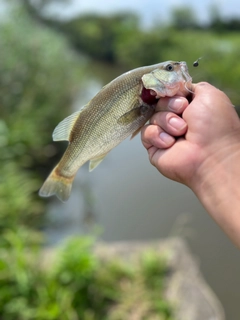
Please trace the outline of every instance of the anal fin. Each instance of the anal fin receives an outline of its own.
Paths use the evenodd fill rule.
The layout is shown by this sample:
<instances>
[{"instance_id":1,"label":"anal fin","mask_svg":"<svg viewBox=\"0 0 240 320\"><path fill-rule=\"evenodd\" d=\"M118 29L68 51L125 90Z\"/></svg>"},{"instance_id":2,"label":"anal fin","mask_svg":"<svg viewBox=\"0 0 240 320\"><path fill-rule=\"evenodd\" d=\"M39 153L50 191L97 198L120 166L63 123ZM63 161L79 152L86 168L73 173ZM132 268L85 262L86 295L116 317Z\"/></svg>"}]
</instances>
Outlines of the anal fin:
<instances>
[{"instance_id":1,"label":"anal fin","mask_svg":"<svg viewBox=\"0 0 240 320\"><path fill-rule=\"evenodd\" d=\"M89 170L90 172L94 170L104 159L107 154L107 153L97 158L93 159L90 160L89 165Z\"/></svg>"}]
</instances>

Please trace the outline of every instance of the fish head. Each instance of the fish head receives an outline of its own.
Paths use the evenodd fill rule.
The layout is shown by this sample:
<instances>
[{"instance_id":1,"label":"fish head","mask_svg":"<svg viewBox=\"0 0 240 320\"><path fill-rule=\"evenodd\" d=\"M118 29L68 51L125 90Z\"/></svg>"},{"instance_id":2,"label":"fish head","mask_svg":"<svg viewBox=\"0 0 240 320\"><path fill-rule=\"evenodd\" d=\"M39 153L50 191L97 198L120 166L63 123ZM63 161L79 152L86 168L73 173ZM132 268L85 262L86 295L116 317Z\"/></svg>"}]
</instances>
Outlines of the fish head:
<instances>
[{"instance_id":1,"label":"fish head","mask_svg":"<svg viewBox=\"0 0 240 320\"><path fill-rule=\"evenodd\" d=\"M190 92L191 82L192 84L192 79L188 72L188 68L186 62L183 61L179 62L172 61L168 61L163 63L158 67L151 72L143 75L142 80L144 88L147 89L152 90L153 94L157 98L168 96L169 97L176 95L186 96Z\"/></svg>"}]
</instances>

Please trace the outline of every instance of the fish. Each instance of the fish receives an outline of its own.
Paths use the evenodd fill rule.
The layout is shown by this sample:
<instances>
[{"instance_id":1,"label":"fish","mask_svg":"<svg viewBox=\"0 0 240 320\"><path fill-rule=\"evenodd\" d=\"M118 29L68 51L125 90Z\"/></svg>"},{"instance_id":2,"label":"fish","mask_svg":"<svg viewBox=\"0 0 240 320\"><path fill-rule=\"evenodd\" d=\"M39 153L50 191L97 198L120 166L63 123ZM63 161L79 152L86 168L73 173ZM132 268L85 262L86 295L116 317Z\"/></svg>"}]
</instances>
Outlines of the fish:
<instances>
[{"instance_id":1,"label":"fish","mask_svg":"<svg viewBox=\"0 0 240 320\"><path fill-rule=\"evenodd\" d=\"M53 141L60 141L65 140L69 142L66 150L59 162L52 171L44 183L39 191L39 195L43 197L47 197L55 195L63 202L67 201L70 195L73 181L79 168L89 160L89 171L95 169L112 149L129 136L133 137L139 133L142 128L155 112L155 107L159 99L166 96L170 97L176 95L186 96L189 90L187 86L192 84L192 79L188 72L188 68L186 62L182 61L167 61L156 64L137 68L129 71L119 76L106 85L83 107L78 111L69 116L59 123L53 132Z\"/></svg>"}]
</instances>

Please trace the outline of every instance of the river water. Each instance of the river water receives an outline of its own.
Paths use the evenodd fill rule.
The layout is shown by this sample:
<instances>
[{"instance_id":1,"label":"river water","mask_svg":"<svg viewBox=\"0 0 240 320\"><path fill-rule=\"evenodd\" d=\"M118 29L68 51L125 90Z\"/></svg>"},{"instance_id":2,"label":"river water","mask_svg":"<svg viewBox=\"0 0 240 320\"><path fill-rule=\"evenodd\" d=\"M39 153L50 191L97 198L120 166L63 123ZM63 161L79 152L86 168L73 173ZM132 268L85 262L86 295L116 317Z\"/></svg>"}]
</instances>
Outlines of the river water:
<instances>
[{"instance_id":1,"label":"river water","mask_svg":"<svg viewBox=\"0 0 240 320\"><path fill-rule=\"evenodd\" d=\"M54 244L70 235L85 233L94 230L93 226L97 226L100 238L108 242L122 240L149 240L162 238L173 235L178 235L185 238L193 254L198 261L203 275L221 302L225 310L227 320L240 320L240 253L208 215L194 195L187 187L171 181L162 176L157 170L150 165L146 151L142 146L139 135L132 140L126 140L113 150L109 154L95 171L88 173L88 166L84 165L79 171L74 185L71 197L67 203L63 204L54 199L49 208L50 227L46 231L49 243ZM91 83L89 92L85 89L85 96L80 98L87 101L101 86L100 80L97 76ZM107 68L103 66L94 69L95 75L108 73L102 71ZM119 72L116 70L111 74L112 78ZM107 83L105 78L102 82Z\"/></svg>"}]
</instances>

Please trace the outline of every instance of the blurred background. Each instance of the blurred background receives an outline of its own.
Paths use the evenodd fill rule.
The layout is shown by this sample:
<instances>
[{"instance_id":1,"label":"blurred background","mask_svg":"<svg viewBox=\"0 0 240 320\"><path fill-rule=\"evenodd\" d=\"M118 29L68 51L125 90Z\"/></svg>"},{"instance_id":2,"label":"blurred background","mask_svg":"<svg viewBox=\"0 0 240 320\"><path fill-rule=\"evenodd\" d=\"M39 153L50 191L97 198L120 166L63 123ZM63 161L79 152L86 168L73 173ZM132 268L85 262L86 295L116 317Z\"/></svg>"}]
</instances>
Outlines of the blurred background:
<instances>
[{"instance_id":1,"label":"blurred background","mask_svg":"<svg viewBox=\"0 0 240 320\"><path fill-rule=\"evenodd\" d=\"M65 239L73 235L97 234L97 238L109 242L120 240L150 240L173 236L180 236L185 238L193 254L199 262L202 273L224 307L227 319L238 320L240 316L240 253L207 214L189 189L164 178L149 164L147 154L141 144L139 136L130 141L125 141L111 152L100 166L89 175L87 165L81 168L74 183L71 197L65 205L54 198L48 199L39 198L37 192L54 165L58 162L66 147L66 143L53 143L51 137L53 129L62 119L78 109L92 98L102 86L123 72L139 66L148 65L167 60L183 60L187 62L194 82L207 81L226 92L238 110L240 103L239 85L240 81L240 4L238 0L214 1L207 0L197 1L170 0L163 3L156 1L104 1L100 3L95 0L82 1L58 0L0 0L0 205L0 315L15 288L11 287L16 273L23 292L30 280L26 274L33 266L29 265L28 254L39 250L42 246L49 247L57 246ZM17 304L8 306L11 316L3 319L16 319L15 308L25 307L24 300L18 300ZM193 68L192 63L201 56L198 68ZM32 319L27 313L23 319Z\"/></svg>"}]
</instances>

